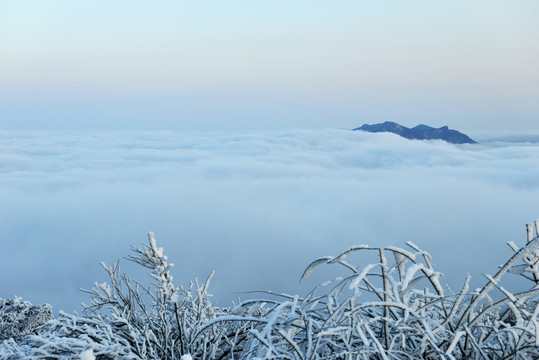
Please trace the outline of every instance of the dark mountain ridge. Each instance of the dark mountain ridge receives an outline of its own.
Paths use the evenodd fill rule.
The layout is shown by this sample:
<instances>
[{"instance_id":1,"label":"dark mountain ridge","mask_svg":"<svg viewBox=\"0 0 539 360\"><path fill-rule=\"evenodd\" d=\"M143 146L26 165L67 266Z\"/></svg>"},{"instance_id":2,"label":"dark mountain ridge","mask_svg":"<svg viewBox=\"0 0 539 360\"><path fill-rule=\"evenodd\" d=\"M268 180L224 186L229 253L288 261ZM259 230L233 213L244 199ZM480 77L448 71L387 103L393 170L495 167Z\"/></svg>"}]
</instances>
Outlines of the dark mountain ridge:
<instances>
[{"instance_id":1,"label":"dark mountain ridge","mask_svg":"<svg viewBox=\"0 0 539 360\"><path fill-rule=\"evenodd\" d=\"M456 130L450 129L446 126L435 128L421 124L411 128L406 127L394 122L386 122L372 125L366 124L352 130L356 131L358 130L376 133L377 132L389 132L394 133L408 139L419 140L443 140L450 143L457 144L463 144L468 143L472 144L477 143L466 135Z\"/></svg>"}]
</instances>

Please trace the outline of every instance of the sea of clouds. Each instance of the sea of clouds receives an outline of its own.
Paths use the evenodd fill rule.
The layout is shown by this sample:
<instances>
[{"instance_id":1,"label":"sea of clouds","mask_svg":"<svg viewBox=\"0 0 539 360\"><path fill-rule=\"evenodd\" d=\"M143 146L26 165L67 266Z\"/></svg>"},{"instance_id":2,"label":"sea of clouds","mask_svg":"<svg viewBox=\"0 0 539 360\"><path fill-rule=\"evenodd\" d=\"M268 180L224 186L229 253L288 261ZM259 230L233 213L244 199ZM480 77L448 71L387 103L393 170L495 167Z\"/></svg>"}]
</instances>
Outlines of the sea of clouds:
<instances>
[{"instance_id":1,"label":"sea of clouds","mask_svg":"<svg viewBox=\"0 0 539 360\"><path fill-rule=\"evenodd\" d=\"M454 145L439 141L410 141L389 133L377 134L334 129L220 133L73 131L0 131L0 297L20 296L34 303L51 303L56 310L80 310L79 303L91 301L79 288L88 288L107 279L99 261L111 264L121 258L122 268L138 278L147 274L122 258L129 254L130 245L142 246L148 231L154 231L158 242L175 266L173 271L177 286L197 277L202 280L213 270L217 271L209 289L218 305L228 306L233 299L254 296L241 291L258 290L304 294L316 282L336 275L328 269L317 269L313 278L299 284L299 277L309 262L321 256L334 255L356 244L403 246L410 240L429 252L450 286L458 288L469 271L477 286L485 281L481 274L490 274L512 254L506 241L525 242L525 224L539 217L539 145L538 136L482 137L478 145Z\"/></svg>"}]
</instances>

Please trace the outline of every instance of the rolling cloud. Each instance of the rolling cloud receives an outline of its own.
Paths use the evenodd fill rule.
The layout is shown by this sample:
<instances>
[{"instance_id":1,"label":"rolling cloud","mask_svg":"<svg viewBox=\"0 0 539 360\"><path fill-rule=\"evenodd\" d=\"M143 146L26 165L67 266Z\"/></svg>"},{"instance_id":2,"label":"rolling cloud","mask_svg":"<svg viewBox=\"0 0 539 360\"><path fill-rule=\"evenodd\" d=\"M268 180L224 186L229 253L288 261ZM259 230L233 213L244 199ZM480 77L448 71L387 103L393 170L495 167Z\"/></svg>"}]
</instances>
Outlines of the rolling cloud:
<instances>
[{"instance_id":1,"label":"rolling cloud","mask_svg":"<svg viewBox=\"0 0 539 360\"><path fill-rule=\"evenodd\" d=\"M539 197L539 148L536 141L517 141L524 138L492 138L477 145L456 146L439 141L410 141L393 134L373 134L344 130L323 129L264 132L199 134L174 132L14 131L0 132L0 229L2 233L0 263L0 297L22 296L35 303L51 302L56 309L74 310L90 299L77 290L107 279L98 261L110 264L128 254L130 245L141 246L148 231L154 231L158 242L175 265L173 272L177 286L197 277L202 279L213 270L217 272L210 289L219 304L225 306L234 298L249 296L237 292L254 290L295 293L307 291L313 283L334 274L320 269L304 284L297 285L303 269L313 258L336 254L355 244L406 246L405 241L412 241L431 253L450 286L458 287L468 271L478 284L483 282L482 273L492 273L510 254L506 241L525 242L524 223L539 217L536 204ZM146 272L122 259L122 269L137 277L145 276Z\"/></svg>"}]
</instances>

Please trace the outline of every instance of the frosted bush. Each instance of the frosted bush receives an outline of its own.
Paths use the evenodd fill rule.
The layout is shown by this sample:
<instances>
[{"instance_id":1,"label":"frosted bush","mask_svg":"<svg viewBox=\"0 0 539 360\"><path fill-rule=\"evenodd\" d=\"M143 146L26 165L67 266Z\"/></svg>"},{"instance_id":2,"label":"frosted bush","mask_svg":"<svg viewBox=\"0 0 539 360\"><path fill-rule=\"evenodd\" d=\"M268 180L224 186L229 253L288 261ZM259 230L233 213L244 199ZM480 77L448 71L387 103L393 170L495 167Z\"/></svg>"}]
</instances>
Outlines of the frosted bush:
<instances>
[{"instance_id":1,"label":"frosted bush","mask_svg":"<svg viewBox=\"0 0 539 360\"><path fill-rule=\"evenodd\" d=\"M22 301L22 299L16 297L13 299L0 299L0 341L12 338L19 339L34 332L39 326L44 324L52 318L52 308L50 304L40 305L33 305L27 301Z\"/></svg>"},{"instance_id":2,"label":"frosted bush","mask_svg":"<svg viewBox=\"0 0 539 360\"><path fill-rule=\"evenodd\" d=\"M431 255L409 242L406 248L357 246L336 256L317 259L304 269L303 279L322 266L340 266L345 272L342 277L328 281L316 287L304 297L283 295L248 300L228 308L214 307L207 293L213 272L202 285L196 281L187 287L175 287L170 270L173 266L156 243L153 234L149 233L149 244L141 248L132 248L133 254L128 259L151 270L152 285L145 287L120 272L119 262L111 267L102 264L109 277L109 283L97 284L88 292L93 298L81 316L62 313L37 329L35 334L30 334L18 339L6 339L0 345L1 359L156 359L436 359L539 359L539 240L536 221L534 238L532 224L527 227L527 243L520 247L512 242L508 243L514 254L492 275L486 275L486 284L482 287L470 292L468 275L459 293L445 290L440 281L441 274L433 268ZM507 273L529 279L529 288L517 293L511 293L503 287ZM361 267L353 265L349 258L362 254L372 257L371 264Z\"/></svg>"}]
</instances>

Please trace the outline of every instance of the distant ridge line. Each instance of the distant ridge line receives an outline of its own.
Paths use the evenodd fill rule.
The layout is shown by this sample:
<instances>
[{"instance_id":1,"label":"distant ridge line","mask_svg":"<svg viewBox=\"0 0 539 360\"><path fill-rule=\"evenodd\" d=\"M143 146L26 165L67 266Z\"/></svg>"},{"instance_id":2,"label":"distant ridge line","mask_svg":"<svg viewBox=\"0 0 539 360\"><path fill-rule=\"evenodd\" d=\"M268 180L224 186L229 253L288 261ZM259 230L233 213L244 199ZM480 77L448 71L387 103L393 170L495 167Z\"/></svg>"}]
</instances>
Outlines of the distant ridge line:
<instances>
[{"instance_id":1,"label":"distant ridge line","mask_svg":"<svg viewBox=\"0 0 539 360\"><path fill-rule=\"evenodd\" d=\"M443 140L450 143L457 144L475 144L476 142L468 136L456 130L450 129L446 126L435 128L421 124L411 128L406 127L394 122L387 122L375 124L365 124L360 127L353 129L355 131L365 131L373 133L382 132L389 132L394 133L408 139L415 140Z\"/></svg>"}]
</instances>

